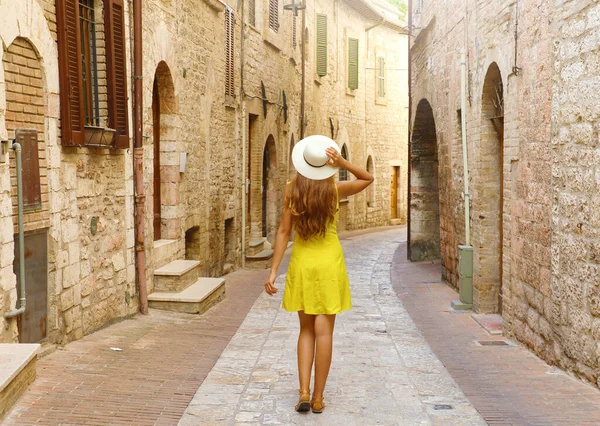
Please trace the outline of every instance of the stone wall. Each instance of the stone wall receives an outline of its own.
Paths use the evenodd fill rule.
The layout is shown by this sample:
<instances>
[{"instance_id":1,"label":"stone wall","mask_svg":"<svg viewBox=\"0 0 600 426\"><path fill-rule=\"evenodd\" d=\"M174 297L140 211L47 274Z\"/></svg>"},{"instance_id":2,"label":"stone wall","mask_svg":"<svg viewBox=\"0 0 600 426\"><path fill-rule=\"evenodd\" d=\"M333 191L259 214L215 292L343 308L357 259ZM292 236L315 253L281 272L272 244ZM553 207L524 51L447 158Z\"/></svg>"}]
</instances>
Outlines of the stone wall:
<instances>
[{"instance_id":1,"label":"stone wall","mask_svg":"<svg viewBox=\"0 0 600 426\"><path fill-rule=\"evenodd\" d=\"M290 175L290 154L294 142L300 140L300 61L301 17L294 18L279 1L279 26L276 31L269 27L267 3L257 2L253 26L249 22L247 3L227 0L229 10L234 14L233 51L234 96L225 96L225 68L226 62L225 5L217 0L154 0L143 2L143 140L144 152L146 280L149 294L153 289L153 271L171 260L187 257L200 260L204 276L218 276L241 266L243 253L249 254L251 242L261 249L273 242L280 215L284 186ZM62 147L55 0L25 0L9 5L0 3L0 37L3 46L0 79L0 139L10 139L18 125L38 128L43 198L42 209L26 214L28 229L46 229L48 234L48 277L47 342L63 344L137 312L139 295L135 284L133 156L131 151ZM306 14L306 135L323 132L348 148L350 159L365 168L370 156L376 180L368 206L366 193L349 200L342 216L343 227L351 229L390 224L390 173L398 167L397 221L405 221L406 151L406 39L397 26L381 26L366 30L380 20L366 19L346 1L310 0ZM13 263L15 219L12 198L15 166L13 156L4 155L0 167L0 315L17 305L16 286ZM328 15L328 74L318 78L315 69L315 13ZM102 0L96 2L100 117L102 123L107 115ZM352 35L360 39L359 89L347 91L347 36ZM17 321L0 316L0 341L18 341ZM160 241L154 241L154 177L160 177ZM125 2L127 75L131 77L130 2ZM377 57L386 57L385 96L377 96ZM245 178L250 178L246 223L242 222L242 198ZM262 174L266 146L269 152L267 178ZM186 170L180 171L180 155L186 155ZM131 108L132 82L128 77L127 88ZM245 227L247 247L242 247L241 234ZM244 146L248 148L246 164L241 153ZM261 81L264 85L266 105L264 111ZM242 27L245 41L242 61Z\"/></svg>"},{"instance_id":2,"label":"stone wall","mask_svg":"<svg viewBox=\"0 0 600 426\"><path fill-rule=\"evenodd\" d=\"M496 1L455 0L448 2L426 2L422 12L415 6L415 39L412 45L413 67L413 133L419 120L417 104L425 98L432 106L438 145L441 253L445 276L452 285L457 283L457 246L465 243L464 226L461 132L460 121L460 53L467 52L468 91L467 126L470 181L472 241L474 249L474 310L480 312L502 312L505 335L516 338L549 363L561 366L596 384L599 372L596 294L598 275L596 253L597 203L596 148L598 137L598 103L593 94L598 84L598 49L597 36L599 8L595 2L519 1ZM515 47L515 24L518 16L517 42ZM411 229L413 215L420 213L411 207Z\"/></svg>"}]
</instances>

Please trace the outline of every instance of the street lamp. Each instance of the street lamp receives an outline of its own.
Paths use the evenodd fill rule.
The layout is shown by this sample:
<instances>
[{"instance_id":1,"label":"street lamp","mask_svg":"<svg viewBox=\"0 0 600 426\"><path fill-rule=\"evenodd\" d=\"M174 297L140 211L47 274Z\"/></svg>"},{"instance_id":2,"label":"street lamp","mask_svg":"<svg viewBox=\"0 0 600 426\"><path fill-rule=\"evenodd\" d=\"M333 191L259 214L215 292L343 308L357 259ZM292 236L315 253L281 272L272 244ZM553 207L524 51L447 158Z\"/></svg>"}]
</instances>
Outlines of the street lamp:
<instances>
[{"instance_id":1,"label":"street lamp","mask_svg":"<svg viewBox=\"0 0 600 426\"><path fill-rule=\"evenodd\" d=\"M305 116L304 118L305 110L305 31L306 25L305 18L306 0L289 0L289 2L284 5L284 9L293 11L295 17L298 15L298 10L303 10L302 17L301 40L301 73L302 77L301 90L301 104L300 108L301 112L300 127L300 139L304 139Z\"/></svg>"},{"instance_id":2,"label":"street lamp","mask_svg":"<svg viewBox=\"0 0 600 426\"><path fill-rule=\"evenodd\" d=\"M292 10L294 14L294 16L298 16L298 10L303 10L306 8L306 4L302 4L302 0L291 0L291 2L287 4L284 4L284 9L287 10Z\"/></svg>"}]
</instances>

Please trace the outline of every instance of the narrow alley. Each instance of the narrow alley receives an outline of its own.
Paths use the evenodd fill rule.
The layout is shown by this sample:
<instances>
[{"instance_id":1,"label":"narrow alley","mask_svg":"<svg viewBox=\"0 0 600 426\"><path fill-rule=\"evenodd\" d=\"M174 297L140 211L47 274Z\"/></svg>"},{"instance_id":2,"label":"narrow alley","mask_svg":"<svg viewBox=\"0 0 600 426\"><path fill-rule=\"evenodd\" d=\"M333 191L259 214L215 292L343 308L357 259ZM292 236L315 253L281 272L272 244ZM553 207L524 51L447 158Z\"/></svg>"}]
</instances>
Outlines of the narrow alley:
<instances>
[{"instance_id":1,"label":"narrow alley","mask_svg":"<svg viewBox=\"0 0 600 426\"><path fill-rule=\"evenodd\" d=\"M37 380L5 417L2 425L162 425L257 424L388 425L460 425L599 424L600 392L585 383L555 370L512 341L509 348L487 348L476 345L474 340L497 340L499 336L489 336L468 314L449 313L449 300L457 294L439 280L439 262L410 263L405 261L405 227L376 230L341 233L353 292L353 310L338 316L334 341L334 359L326 393L327 408L322 415L296 413L293 409L297 396L295 344L298 328L296 317L280 309L281 293L271 298L262 291L266 271L239 271L227 276L227 298L202 316L168 313L152 310L150 316L139 316L105 328L40 359ZM286 266L284 262L276 285L282 288Z\"/></svg>"}]
</instances>

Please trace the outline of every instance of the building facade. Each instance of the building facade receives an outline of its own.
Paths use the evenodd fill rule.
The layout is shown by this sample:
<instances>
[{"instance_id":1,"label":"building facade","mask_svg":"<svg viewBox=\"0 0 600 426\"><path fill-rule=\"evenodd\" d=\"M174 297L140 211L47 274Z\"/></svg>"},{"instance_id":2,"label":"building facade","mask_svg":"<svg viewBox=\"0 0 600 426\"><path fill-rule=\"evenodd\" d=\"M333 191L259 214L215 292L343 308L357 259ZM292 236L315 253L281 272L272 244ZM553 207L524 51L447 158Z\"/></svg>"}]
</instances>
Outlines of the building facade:
<instances>
[{"instance_id":1,"label":"building facade","mask_svg":"<svg viewBox=\"0 0 600 426\"><path fill-rule=\"evenodd\" d=\"M598 35L600 6L594 1L492 1L458 0L446 2L419 0L412 2L411 80L410 215L410 256L415 260L441 257L443 275L453 287L458 283L458 246L465 243L463 148L461 142L463 131L467 134L470 208L473 254L474 311L484 313L502 313L505 334L521 341L546 361L571 371L597 385L600 370L598 346L598 245L596 240L598 225L598 117L600 105L594 95L598 80ZM461 53L466 57L466 130L461 126Z\"/></svg>"},{"instance_id":2,"label":"building facade","mask_svg":"<svg viewBox=\"0 0 600 426\"><path fill-rule=\"evenodd\" d=\"M322 133L336 140L348 158L374 172L377 181L371 191L341 203L340 226L346 230L406 222L408 89L407 76L408 39L402 24L388 4L365 0L307 1L303 36L301 10L297 16L284 8L284 1L152 0L142 2L142 76L133 76L133 3L129 0L20 0L14 4L0 1L0 38L2 42L0 77L0 139L4 141L0 158L0 315L0 341L67 343L139 310L139 290L136 283L136 244L132 100L134 83L142 79L143 183L145 278L148 294L154 292L153 275L157 269L177 259L197 260L202 277L217 277L241 267L265 267L271 255L285 184L293 174L289 153L302 134ZM26 314L7 319L4 314L20 306L16 160L11 145L16 138L23 147L23 184ZM304 118L301 114L302 39L305 47ZM342 170L340 179L351 178Z\"/></svg>"}]
</instances>

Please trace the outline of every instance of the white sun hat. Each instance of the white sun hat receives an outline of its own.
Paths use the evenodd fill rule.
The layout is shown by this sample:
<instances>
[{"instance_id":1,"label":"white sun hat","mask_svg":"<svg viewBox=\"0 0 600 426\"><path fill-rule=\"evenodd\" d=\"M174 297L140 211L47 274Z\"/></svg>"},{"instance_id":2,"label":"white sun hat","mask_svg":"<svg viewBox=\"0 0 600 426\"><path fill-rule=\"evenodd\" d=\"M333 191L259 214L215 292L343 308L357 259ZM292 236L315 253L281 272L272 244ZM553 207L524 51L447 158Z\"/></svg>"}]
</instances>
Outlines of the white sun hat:
<instances>
[{"instance_id":1,"label":"white sun hat","mask_svg":"<svg viewBox=\"0 0 600 426\"><path fill-rule=\"evenodd\" d=\"M339 169L328 164L329 158L326 153L326 149L330 147L340 152L339 148L335 141L323 135L313 135L300 140L294 147L292 153L292 161L296 171L305 177L314 180L324 180L334 175Z\"/></svg>"}]
</instances>

